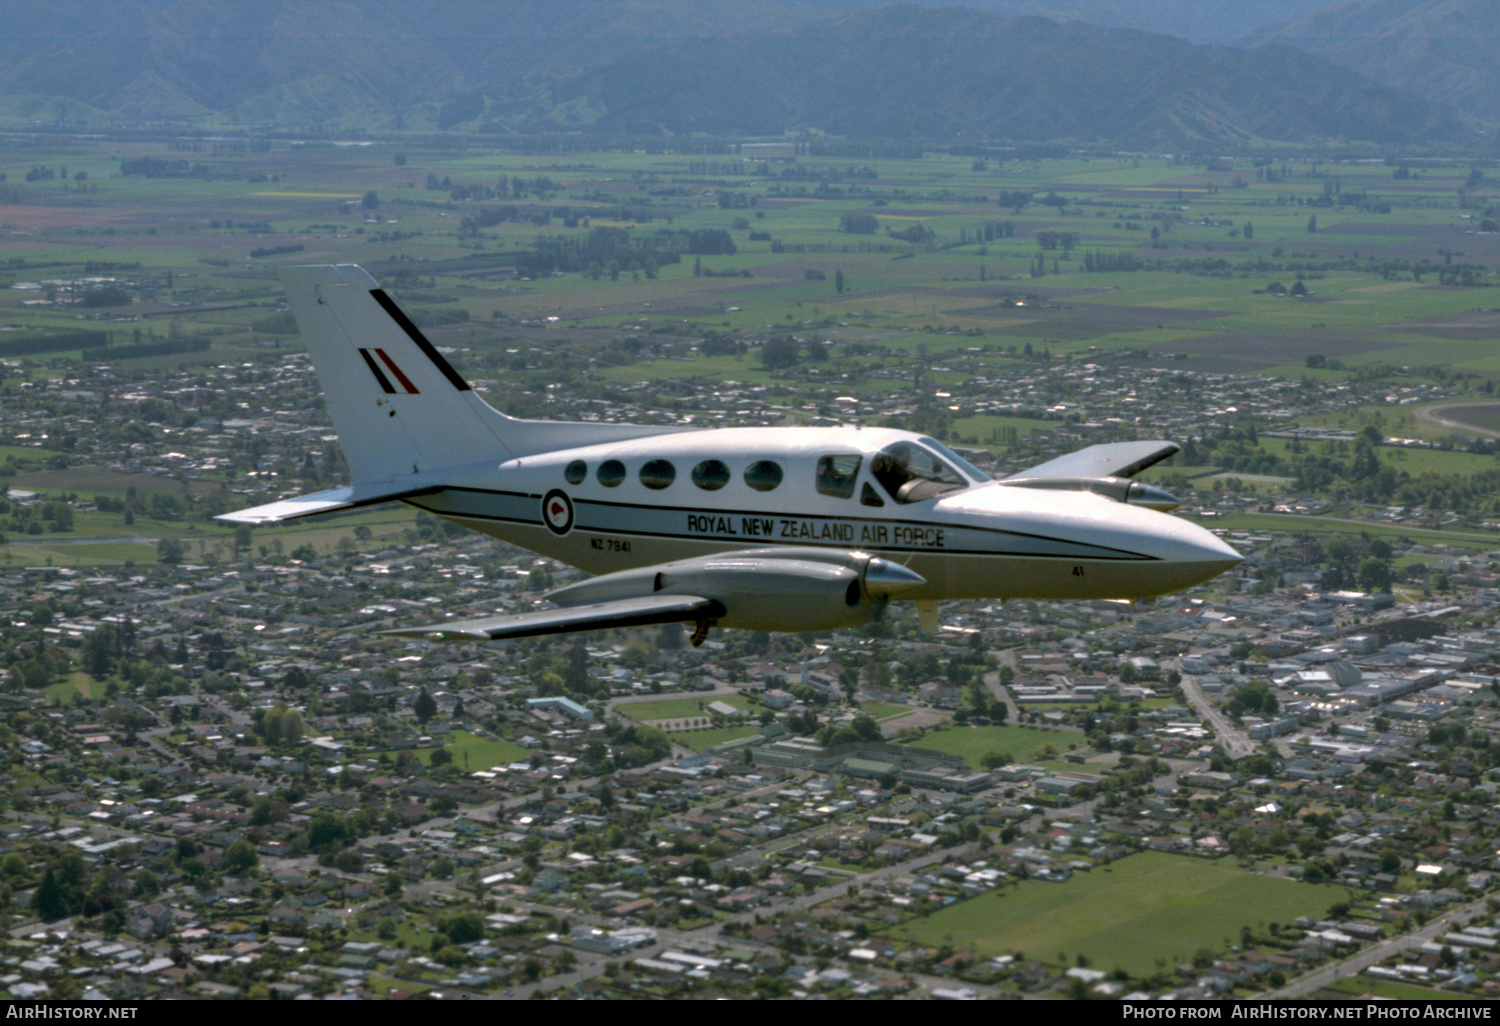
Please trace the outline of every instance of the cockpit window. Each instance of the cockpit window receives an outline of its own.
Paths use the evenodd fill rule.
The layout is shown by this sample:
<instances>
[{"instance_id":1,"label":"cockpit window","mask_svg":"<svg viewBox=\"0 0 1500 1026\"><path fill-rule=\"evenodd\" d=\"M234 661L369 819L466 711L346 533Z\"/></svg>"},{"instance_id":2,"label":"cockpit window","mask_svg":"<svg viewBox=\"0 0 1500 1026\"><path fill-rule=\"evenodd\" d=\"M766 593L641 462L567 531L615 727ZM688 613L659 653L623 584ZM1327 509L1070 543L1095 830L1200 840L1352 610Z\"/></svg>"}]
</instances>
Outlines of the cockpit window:
<instances>
[{"instance_id":1,"label":"cockpit window","mask_svg":"<svg viewBox=\"0 0 1500 1026\"><path fill-rule=\"evenodd\" d=\"M924 436L919 439L921 443L936 452L940 458L946 460L963 474L969 477L972 481L980 483L992 480L990 476L938 441L929 437Z\"/></svg>"},{"instance_id":2,"label":"cockpit window","mask_svg":"<svg viewBox=\"0 0 1500 1026\"><path fill-rule=\"evenodd\" d=\"M888 494L899 503L919 502L947 492L966 488L971 483L926 448L903 440L886 447L872 461L871 474Z\"/></svg>"},{"instance_id":3,"label":"cockpit window","mask_svg":"<svg viewBox=\"0 0 1500 1026\"><path fill-rule=\"evenodd\" d=\"M820 458L817 465L816 478L816 488L819 493L840 498L849 498L853 495L857 476L862 460L861 455L851 454L849 455L827 455Z\"/></svg>"}]
</instances>

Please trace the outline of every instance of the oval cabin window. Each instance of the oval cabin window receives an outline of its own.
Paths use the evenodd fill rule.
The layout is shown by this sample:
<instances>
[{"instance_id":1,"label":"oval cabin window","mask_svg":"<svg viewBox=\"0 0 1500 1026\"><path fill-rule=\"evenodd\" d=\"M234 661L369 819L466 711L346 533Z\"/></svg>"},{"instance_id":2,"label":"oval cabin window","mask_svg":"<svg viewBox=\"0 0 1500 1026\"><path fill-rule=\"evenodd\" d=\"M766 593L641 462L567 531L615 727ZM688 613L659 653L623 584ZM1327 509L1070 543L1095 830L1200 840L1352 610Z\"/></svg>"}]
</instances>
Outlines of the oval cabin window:
<instances>
[{"instance_id":1,"label":"oval cabin window","mask_svg":"<svg viewBox=\"0 0 1500 1026\"><path fill-rule=\"evenodd\" d=\"M583 460L574 460L567 465L564 473L565 479L569 484L576 485L580 484L585 479L587 470L586 465Z\"/></svg>"},{"instance_id":2,"label":"oval cabin window","mask_svg":"<svg viewBox=\"0 0 1500 1026\"><path fill-rule=\"evenodd\" d=\"M653 459L643 465L640 471L640 481L645 487L655 490L665 489L675 481L675 466L669 461L662 459Z\"/></svg>"},{"instance_id":3,"label":"oval cabin window","mask_svg":"<svg viewBox=\"0 0 1500 1026\"><path fill-rule=\"evenodd\" d=\"M702 462L695 466L691 473L691 478L694 484L702 490L713 491L723 488L729 481L731 476L728 466L720 460L710 459Z\"/></svg>"},{"instance_id":4,"label":"oval cabin window","mask_svg":"<svg viewBox=\"0 0 1500 1026\"><path fill-rule=\"evenodd\" d=\"M772 491L781 484L783 477L783 470L778 463L768 460L762 460L749 465L744 472L745 483L754 490L764 492Z\"/></svg>"},{"instance_id":5,"label":"oval cabin window","mask_svg":"<svg viewBox=\"0 0 1500 1026\"><path fill-rule=\"evenodd\" d=\"M622 461L612 459L604 461L599 467L596 474L598 482L605 487L612 488L622 483L626 475L626 471Z\"/></svg>"}]
</instances>

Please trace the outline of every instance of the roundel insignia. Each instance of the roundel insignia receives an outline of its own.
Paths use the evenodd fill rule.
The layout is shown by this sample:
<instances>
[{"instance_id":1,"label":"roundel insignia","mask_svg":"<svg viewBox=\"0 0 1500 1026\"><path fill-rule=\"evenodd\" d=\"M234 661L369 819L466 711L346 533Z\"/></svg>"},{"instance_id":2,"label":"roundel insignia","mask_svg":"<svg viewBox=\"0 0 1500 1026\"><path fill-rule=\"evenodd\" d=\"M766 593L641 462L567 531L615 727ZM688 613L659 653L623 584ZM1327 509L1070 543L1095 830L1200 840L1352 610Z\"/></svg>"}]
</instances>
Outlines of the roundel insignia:
<instances>
[{"instance_id":1,"label":"roundel insignia","mask_svg":"<svg viewBox=\"0 0 1500 1026\"><path fill-rule=\"evenodd\" d=\"M543 520L549 530L560 536L570 532L574 522L574 512L572 502L563 491L555 489L550 491L543 497L542 504Z\"/></svg>"}]
</instances>

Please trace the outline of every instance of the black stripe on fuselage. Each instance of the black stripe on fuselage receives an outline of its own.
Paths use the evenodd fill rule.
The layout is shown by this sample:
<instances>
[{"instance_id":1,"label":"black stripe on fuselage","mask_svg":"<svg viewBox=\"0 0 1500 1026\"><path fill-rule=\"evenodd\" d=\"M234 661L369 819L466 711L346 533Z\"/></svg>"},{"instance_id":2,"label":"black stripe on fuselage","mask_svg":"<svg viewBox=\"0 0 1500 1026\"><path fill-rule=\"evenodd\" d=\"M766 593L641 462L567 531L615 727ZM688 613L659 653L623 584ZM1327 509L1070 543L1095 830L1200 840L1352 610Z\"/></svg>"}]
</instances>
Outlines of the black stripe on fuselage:
<instances>
[{"instance_id":1,"label":"black stripe on fuselage","mask_svg":"<svg viewBox=\"0 0 1500 1026\"><path fill-rule=\"evenodd\" d=\"M855 548L866 551L929 553L974 556L1011 556L1021 558L1086 559L1106 561L1156 562L1158 557L1044 535L976 525L915 520L799 513L772 514L777 519L815 520L967 530L1072 546L1086 546L1100 551L1086 555L1075 552L1056 553L870 544L827 543L814 540L795 540L790 543L797 547ZM575 509L587 506L680 513L685 515L746 516L764 517L765 512L706 508L668 507L574 499ZM540 517L506 517L483 513L436 509L407 499L407 503L434 515L465 519L543 526ZM684 539L682 532L631 530L575 526L574 532L627 536ZM747 537L702 535L690 540L757 548L780 547L781 543L774 536L752 542ZM523 498L540 501L540 496L521 492L465 487L448 487L442 491Z\"/></svg>"},{"instance_id":2,"label":"black stripe on fuselage","mask_svg":"<svg viewBox=\"0 0 1500 1026\"><path fill-rule=\"evenodd\" d=\"M422 352L454 387L460 391L471 391L470 386L446 360L382 289L374 289L370 294Z\"/></svg>"}]
</instances>

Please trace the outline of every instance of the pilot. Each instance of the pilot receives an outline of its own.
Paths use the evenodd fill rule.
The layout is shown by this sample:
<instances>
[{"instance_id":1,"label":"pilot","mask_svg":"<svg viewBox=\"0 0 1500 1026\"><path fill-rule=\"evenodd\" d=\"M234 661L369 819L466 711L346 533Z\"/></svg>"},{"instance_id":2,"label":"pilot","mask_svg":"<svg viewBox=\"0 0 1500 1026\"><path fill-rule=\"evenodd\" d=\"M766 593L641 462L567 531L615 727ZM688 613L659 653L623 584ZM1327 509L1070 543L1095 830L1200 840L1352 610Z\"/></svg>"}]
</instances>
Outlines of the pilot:
<instances>
[{"instance_id":1,"label":"pilot","mask_svg":"<svg viewBox=\"0 0 1500 1026\"><path fill-rule=\"evenodd\" d=\"M885 489L892 497L896 496L900 488L911 476L908 468L909 460L909 452L905 446L896 445L881 451L873 460L871 466L871 474Z\"/></svg>"}]
</instances>

